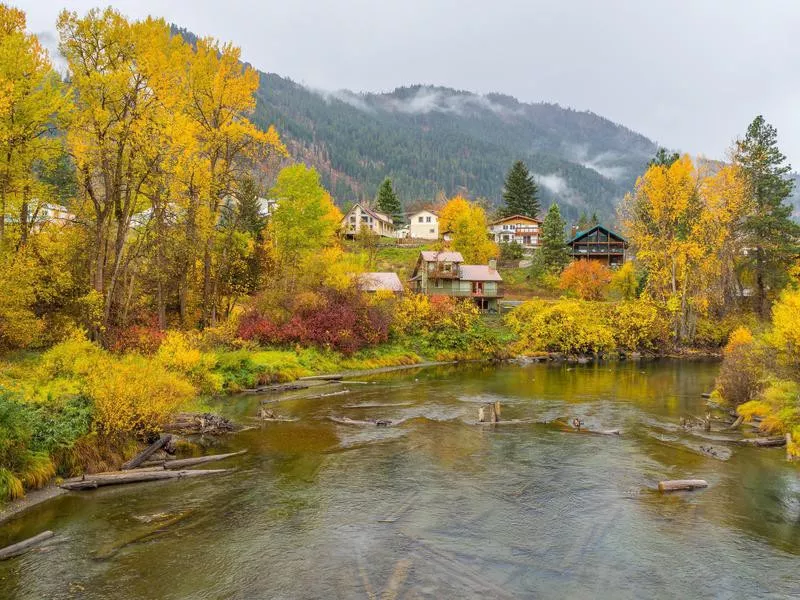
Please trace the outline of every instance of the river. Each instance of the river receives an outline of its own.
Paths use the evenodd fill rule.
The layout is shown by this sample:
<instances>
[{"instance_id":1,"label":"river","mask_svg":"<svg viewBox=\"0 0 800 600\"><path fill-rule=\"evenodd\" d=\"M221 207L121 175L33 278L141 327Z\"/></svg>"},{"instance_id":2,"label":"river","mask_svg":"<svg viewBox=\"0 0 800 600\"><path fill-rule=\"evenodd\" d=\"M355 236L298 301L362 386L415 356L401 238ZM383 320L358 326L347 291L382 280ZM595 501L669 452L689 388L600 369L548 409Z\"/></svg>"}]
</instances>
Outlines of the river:
<instances>
[{"instance_id":1,"label":"river","mask_svg":"<svg viewBox=\"0 0 800 600\"><path fill-rule=\"evenodd\" d=\"M49 528L58 534L50 546L0 564L0 598L225 599L290 598L769 598L800 597L800 470L784 461L783 449L737 448L683 433L675 428L681 415L703 415L701 392L711 389L718 365L712 362L653 362L582 365L470 365L432 368L361 378L367 384L347 384L270 396L239 396L219 401L219 411L256 428L208 442L213 452L247 449L248 453L214 465L237 467L232 473L204 478L133 485L65 495L35 507L0 528L0 546ZM575 434L546 424L475 425L478 405L500 399L504 418L537 421L581 417L588 429L621 429L621 436ZM709 489L663 495L652 491L660 479L706 478ZM299 418L294 422L260 424L250 420L262 398L279 414ZM342 425L327 417L406 419L400 425L388 427ZM708 445L733 454L725 461L697 452L697 445ZM350 393L313 399L307 396L347 388Z\"/></svg>"}]
</instances>

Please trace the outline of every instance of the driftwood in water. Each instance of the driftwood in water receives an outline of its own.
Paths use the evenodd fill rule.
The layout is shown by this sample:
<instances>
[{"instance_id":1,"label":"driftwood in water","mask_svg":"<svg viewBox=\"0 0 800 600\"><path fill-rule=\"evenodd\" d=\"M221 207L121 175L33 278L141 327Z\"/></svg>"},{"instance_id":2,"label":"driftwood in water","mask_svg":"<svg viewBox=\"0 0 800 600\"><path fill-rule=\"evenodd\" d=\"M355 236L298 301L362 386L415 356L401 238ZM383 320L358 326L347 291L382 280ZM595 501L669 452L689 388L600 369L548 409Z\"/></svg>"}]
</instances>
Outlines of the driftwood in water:
<instances>
[{"instance_id":1,"label":"driftwood in water","mask_svg":"<svg viewBox=\"0 0 800 600\"><path fill-rule=\"evenodd\" d=\"M733 423L723 429L725 431L738 429L741 425L743 423L744 417L740 415L736 419Z\"/></svg>"},{"instance_id":2,"label":"driftwood in water","mask_svg":"<svg viewBox=\"0 0 800 600\"><path fill-rule=\"evenodd\" d=\"M293 383L273 384L243 390L246 393L253 393L276 392L302 390L311 387L311 384L307 383L291 382Z\"/></svg>"},{"instance_id":3,"label":"driftwood in water","mask_svg":"<svg viewBox=\"0 0 800 600\"><path fill-rule=\"evenodd\" d=\"M124 548L135 543L148 540L159 535L166 533L167 529L184 520L192 514L192 511L184 511L171 516L167 515L163 515L161 519L158 519L143 530L138 530L131 533L127 533L123 538L116 540L109 544L97 550L94 554L94 558L101 560L105 560L111 558Z\"/></svg>"},{"instance_id":4,"label":"driftwood in water","mask_svg":"<svg viewBox=\"0 0 800 600\"><path fill-rule=\"evenodd\" d=\"M42 542L54 536L54 532L47 530L37 535L20 542L11 545L4 548L0 549L0 560L5 560L23 554Z\"/></svg>"},{"instance_id":5,"label":"driftwood in water","mask_svg":"<svg viewBox=\"0 0 800 600\"><path fill-rule=\"evenodd\" d=\"M708 487L707 481L699 479L690 479L686 480L667 480L659 482L658 486L659 492L684 491L688 491Z\"/></svg>"},{"instance_id":6,"label":"driftwood in water","mask_svg":"<svg viewBox=\"0 0 800 600\"><path fill-rule=\"evenodd\" d=\"M161 480L194 477L228 472L232 469L198 470L169 470L154 468L128 471L100 473L66 480L60 484L61 488L69 490L78 490L93 489L105 486Z\"/></svg>"},{"instance_id":7,"label":"driftwood in water","mask_svg":"<svg viewBox=\"0 0 800 600\"><path fill-rule=\"evenodd\" d=\"M231 432L236 430L237 426L227 418L210 413L181 413L176 416L174 421L164 427L165 430L185 434L208 433L214 434Z\"/></svg>"},{"instance_id":8,"label":"driftwood in water","mask_svg":"<svg viewBox=\"0 0 800 600\"><path fill-rule=\"evenodd\" d=\"M739 444L760 447L777 447L784 446L788 440L784 437L779 437L775 438L754 438L742 439L738 441Z\"/></svg>"},{"instance_id":9,"label":"driftwood in water","mask_svg":"<svg viewBox=\"0 0 800 600\"><path fill-rule=\"evenodd\" d=\"M240 451L229 453L203 456L169 461L164 464L163 468L169 470L181 469L201 464L223 460L232 457L242 455L248 451L245 449Z\"/></svg>"},{"instance_id":10,"label":"driftwood in water","mask_svg":"<svg viewBox=\"0 0 800 600\"><path fill-rule=\"evenodd\" d=\"M335 396L344 395L350 393L350 390L346 389L340 391L324 393L311 396L308 396L308 399L318 399Z\"/></svg>"},{"instance_id":11,"label":"driftwood in water","mask_svg":"<svg viewBox=\"0 0 800 600\"><path fill-rule=\"evenodd\" d=\"M345 375L339 374L334 374L330 375L325 375L307 376L299 378L304 381L315 381L319 380L324 381L339 381L343 379Z\"/></svg>"},{"instance_id":12,"label":"driftwood in water","mask_svg":"<svg viewBox=\"0 0 800 600\"><path fill-rule=\"evenodd\" d=\"M490 422L491 423L496 423L500 421L501 407L499 400L492 403L488 403L479 407L478 412L478 421L482 423Z\"/></svg>"},{"instance_id":13,"label":"driftwood in water","mask_svg":"<svg viewBox=\"0 0 800 600\"><path fill-rule=\"evenodd\" d=\"M147 460L150 456L170 442L172 439L172 434L167 434L160 437L157 441L153 443L133 458L122 465L123 470L135 469L137 467Z\"/></svg>"},{"instance_id":14,"label":"driftwood in water","mask_svg":"<svg viewBox=\"0 0 800 600\"><path fill-rule=\"evenodd\" d=\"M336 423L350 425L387 427L388 426L400 423L402 421L394 421L386 419L357 420L346 417L339 417L329 416L328 419Z\"/></svg>"}]
</instances>

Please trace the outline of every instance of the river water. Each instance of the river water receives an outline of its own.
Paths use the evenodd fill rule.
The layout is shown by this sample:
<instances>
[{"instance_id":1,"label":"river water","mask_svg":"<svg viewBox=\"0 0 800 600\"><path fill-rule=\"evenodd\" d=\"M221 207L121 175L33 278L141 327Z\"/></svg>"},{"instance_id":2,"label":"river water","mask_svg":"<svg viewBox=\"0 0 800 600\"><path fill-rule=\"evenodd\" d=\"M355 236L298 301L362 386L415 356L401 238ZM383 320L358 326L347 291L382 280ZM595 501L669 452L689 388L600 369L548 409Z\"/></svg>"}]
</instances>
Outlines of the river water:
<instances>
[{"instance_id":1,"label":"river water","mask_svg":"<svg viewBox=\"0 0 800 600\"><path fill-rule=\"evenodd\" d=\"M478 364L432 368L361 378L367 384L344 384L272 396L239 396L219 402L221 411L256 428L209 442L213 452L247 449L248 453L216 465L236 467L235 472L206 478L141 484L65 495L38 506L0 528L0 546L51 528L57 535L50 546L0 564L0 598L224 599L287 598L800 598L800 471L783 460L783 449L738 448L677 430L679 417L705 413L701 392L712 389L716 363L662 361L618 364L503 366ZM705 478L711 485L705 490L664 495L651 491L660 479ZM478 405L500 399L503 419L532 422L493 426L475 424ZM579 434L540 422L581 417L587 429L621 429L621 436ZM260 424L249 420L263 398L275 412L298 421ZM363 420L381 418L405 421L391 428L334 423L330 416ZM719 458L703 455L698 446L713 447ZM307 397L345 389L350 393L317 398Z\"/></svg>"}]
</instances>

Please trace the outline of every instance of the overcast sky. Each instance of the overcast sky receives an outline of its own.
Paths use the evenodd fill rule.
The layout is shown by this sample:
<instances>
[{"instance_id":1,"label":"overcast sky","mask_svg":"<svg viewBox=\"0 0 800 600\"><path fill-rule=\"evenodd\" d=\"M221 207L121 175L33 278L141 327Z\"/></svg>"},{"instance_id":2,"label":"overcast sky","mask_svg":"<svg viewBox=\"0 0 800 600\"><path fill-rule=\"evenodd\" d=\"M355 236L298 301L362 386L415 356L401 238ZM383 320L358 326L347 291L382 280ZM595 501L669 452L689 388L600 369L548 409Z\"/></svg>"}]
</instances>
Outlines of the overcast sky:
<instances>
[{"instance_id":1,"label":"overcast sky","mask_svg":"<svg viewBox=\"0 0 800 600\"><path fill-rule=\"evenodd\" d=\"M547 101L582 110L587 109L625 125L666 146L714 158L723 158L734 137L742 134L750 120L759 112L778 129L780 146L800 170L800 100L800 0L674 0L666 3L643 0L263 0L254 3L241 0L116 0L112 5L130 17L161 16L200 35L210 35L241 46L243 58L262 70L286 76L309 86L328 90L383 91L415 83L436 84L483 93L502 92L529 102ZM54 36L57 13L65 7L82 13L99 3L90 1L24 0L17 4L28 13L29 30Z\"/></svg>"}]
</instances>

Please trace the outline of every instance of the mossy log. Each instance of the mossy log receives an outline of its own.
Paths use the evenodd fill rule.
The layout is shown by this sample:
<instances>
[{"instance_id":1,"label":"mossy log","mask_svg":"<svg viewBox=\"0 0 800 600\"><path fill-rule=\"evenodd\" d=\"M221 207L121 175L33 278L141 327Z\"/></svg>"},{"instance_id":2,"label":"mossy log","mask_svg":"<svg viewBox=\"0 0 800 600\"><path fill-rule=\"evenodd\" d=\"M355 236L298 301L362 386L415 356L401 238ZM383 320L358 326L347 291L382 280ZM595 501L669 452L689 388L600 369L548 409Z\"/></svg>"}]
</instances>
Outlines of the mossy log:
<instances>
[{"instance_id":1,"label":"mossy log","mask_svg":"<svg viewBox=\"0 0 800 600\"><path fill-rule=\"evenodd\" d=\"M229 472L232 469L198 470L169 470L154 468L129 471L100 473L66 480L60 484L61 488L69 490L79 490L94 489L99 487L152 481L193 477Z\"/></svg>"},{"instance_id":2,"label":"mossy log","mask_svg":"<svg viewBox=\"0 0 800 600\"><path fill-rule=\"evenodd\" d=\"M245 449L240 451L223 454L209 455L183 459L178 459L165 462L164 469L171 470L181 469L201 464L223 460L232 457L242 455L248 451Z\"/></svg>"},{"instance_id":3,"label":"mossy log","mask_svg":"<svg viewBox=\"0 0 800 600\"><path fill-rule=\"evenodd\" d=\"M685 480L667 480L659 482L658 486L659 492L684 491L689 491L708 487L707 481L699 479L689 479Z\"/></svg>"},{"instance_id":4,"label":"mossy log","mask_svg":"<svg viewBox=\"0 0 800 600\"><path fill-rule=\"evenodd\" d=\"M11 545L4 548L0 549L0 560L5 560L23 554L27 552L40 543L54 536L54 532L47 530L37 535L20 542Z\"/></svg>"}]
</instances>

